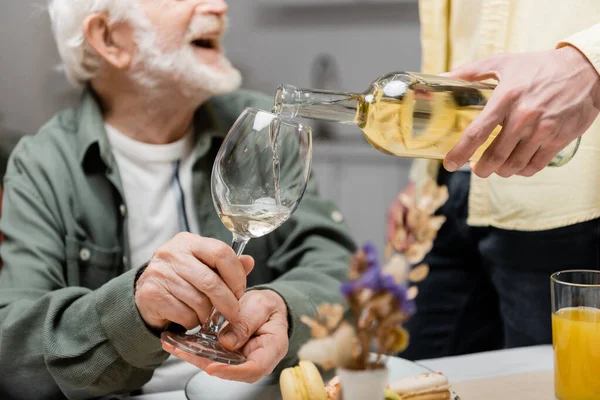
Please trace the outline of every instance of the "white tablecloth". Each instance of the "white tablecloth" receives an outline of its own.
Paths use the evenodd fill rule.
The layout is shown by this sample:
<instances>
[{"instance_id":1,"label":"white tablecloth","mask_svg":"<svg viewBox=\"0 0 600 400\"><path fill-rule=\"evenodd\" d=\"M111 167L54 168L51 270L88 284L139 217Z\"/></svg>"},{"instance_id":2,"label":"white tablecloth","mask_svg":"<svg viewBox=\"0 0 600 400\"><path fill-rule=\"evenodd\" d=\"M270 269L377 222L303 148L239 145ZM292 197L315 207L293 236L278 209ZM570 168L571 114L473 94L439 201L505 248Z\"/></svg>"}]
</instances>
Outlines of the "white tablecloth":
<instances>
[{"instance_id":1,"label":"white tablecloth","mask_svg":"<svg viewBox=\"0 0 600 400\"><path fill-rule=\"evenodd\" d=\"M443 372L451 382L455 382L521 373L549 370L553 368L552 346L537 346L533 347L488 352L469 355L419 361L418 363L434 371ZM154 393L132 397L131 400L187 400L184 391L185 384L198 370L190 365L169 359L165 366L154 377L146 388ZM392 361L389 368L393 368Z\"/></svg>"}]
</instances>

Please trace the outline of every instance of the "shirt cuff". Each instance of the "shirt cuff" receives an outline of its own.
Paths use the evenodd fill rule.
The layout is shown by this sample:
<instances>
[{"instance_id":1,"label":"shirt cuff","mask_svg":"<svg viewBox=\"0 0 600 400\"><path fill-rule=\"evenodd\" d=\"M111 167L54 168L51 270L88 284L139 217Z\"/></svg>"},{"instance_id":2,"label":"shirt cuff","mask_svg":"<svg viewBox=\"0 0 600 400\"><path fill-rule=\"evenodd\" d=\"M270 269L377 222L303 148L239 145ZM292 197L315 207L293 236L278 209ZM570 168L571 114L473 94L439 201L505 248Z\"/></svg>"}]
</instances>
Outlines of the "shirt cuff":
<instances>
[{"instance_id":1,"label":"shirt cuff","mask_svg":"<svg viewBox=\"0 0 600 400\"><path fill-rule=\"evenodd\" d=\"M594 67L600 76L600 23L585 30L579 32L559 42L556 47L561 48L569 45L578 49L590 62Z\"/></svg>"},{"instance_id":2,"label":"shirt cuff","mask_svg":"<svg viewBox=\"0 0 600 400\"><path fill-rule=\"evenodd\" d=\"M135 303L134 290L135 281L138 270L134 269L127 272L105 284L95 292L96 296L96 309L104 334L123 359L132 366L139 368L151 367L161 363L168 358L168 354L162 350L162 344L159 337L148 328L140 314Z\"/></svg>"}]
</instances>

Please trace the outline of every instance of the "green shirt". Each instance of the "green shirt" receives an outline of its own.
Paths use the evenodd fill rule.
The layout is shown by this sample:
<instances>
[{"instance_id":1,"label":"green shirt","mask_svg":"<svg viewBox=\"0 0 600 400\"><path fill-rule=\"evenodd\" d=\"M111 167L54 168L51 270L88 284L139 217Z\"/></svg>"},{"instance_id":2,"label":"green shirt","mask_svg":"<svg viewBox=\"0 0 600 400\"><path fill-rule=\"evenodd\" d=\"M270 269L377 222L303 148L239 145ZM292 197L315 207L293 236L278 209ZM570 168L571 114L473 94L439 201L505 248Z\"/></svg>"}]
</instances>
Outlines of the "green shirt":
<instances>
[{"instance_id":1,"label":"green shirt","mask_svg":"<svg viewBox=\"0 0 600 400\"><path fill-rule=\"evenodd\" d=\"M0 273L0 398L60 398L81 399L113 393L125 393L140 388L169 355L162 350L159 338L146 327L135 306L134 297L135 270L130 268L127 223L127 211L118 169L107 139L101 111L92 93L85 93L79 106L59 113L35 135L22 139L11 155L4 183L5 191L0 228L6 236L0 251L4 266ZM256 266L248 278L248 288L274 290L282 296L288 305L291 327L289 351L278 370L295 363L299 346L309 338L309 329L298 320L302 314L314 316L316 307L323 302L340 302L339 285L347 275L349 255L356 249L346 225L332 220L335 205L319 196L315 179L311 178L308 188L298 209L286 223L269 235L250 241L245 252L255 258ZM233 94L215 97L201 107L195 117L197 161L193 169L194 204L203 235L230 243L232 236L217 217L211 198L210 177L213 161L225 134L245 107L270 108L273 100L247 91L240 91Z\"/></svg>"}]
</instances>

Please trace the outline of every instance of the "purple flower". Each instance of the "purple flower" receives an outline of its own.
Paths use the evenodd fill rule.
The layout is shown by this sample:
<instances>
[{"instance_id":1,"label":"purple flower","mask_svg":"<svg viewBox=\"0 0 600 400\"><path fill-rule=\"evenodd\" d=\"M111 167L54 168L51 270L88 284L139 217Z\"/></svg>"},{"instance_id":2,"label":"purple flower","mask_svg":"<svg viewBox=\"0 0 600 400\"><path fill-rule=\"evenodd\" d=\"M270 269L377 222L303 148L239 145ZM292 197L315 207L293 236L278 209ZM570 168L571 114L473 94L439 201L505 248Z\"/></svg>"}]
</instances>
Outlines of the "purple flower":
<instances>
[{"instance_id":1,"label":"purple flower","mask_svg":"<svg viewBox=\"0 0 600 400\"><path fill-rule=\"evenodd\" d=\"M370 243L368 243L362 247L367 257L368 264L368 268L359 279L352 281L348 281L342 284L341 289L341 293L347 297L358 291L365 289L369 289L375 292L388 292L392 294L398 302L398 306L406 313L410 315L414 314L416 308L413 300L407 299L407 288L403 285L397 284L391 276L384 274L381 266L378 260L377 253L377 247Z\"/></svg>"},{"instance_id":2,"label":"purple flower","mask_svg":"<svg viewBox=\"0 0 600 400\"><path fill-rule=\"evenodd\" d=\"M377 256L378 251L377 247L372 243L371 242L367 242L363 247L362 249L366 256L367 261L369 268L379 267L380 269L380 264L378 258L378 254Z\"/></svg>"},{"instance_id":3,"label":"purple flower","mask_svg":"<svg viewBox=\"0 0 600 400\"><path fill-rule=\"evenodd\" d=\"M391 276L384 276L384 281L382 285L382 290L389 292L397 299L399 307L407 314L413 316L416 310L416 306L414 300L408 300L408 291L406 286L397 284Z\"/></svg>"},{"instance_id":4,"label":"purple flower","mask_svg":"<svg viewBox=\"0 0 600 400\"><path fill-rule=\"evenodd\" d=\"M341 293L346 297L348 297L352 295L352 293L356 291L359 287L359 282L357 281L346 281L348 282L344 282L341 286Z\"/></svg>"}]
</instances>

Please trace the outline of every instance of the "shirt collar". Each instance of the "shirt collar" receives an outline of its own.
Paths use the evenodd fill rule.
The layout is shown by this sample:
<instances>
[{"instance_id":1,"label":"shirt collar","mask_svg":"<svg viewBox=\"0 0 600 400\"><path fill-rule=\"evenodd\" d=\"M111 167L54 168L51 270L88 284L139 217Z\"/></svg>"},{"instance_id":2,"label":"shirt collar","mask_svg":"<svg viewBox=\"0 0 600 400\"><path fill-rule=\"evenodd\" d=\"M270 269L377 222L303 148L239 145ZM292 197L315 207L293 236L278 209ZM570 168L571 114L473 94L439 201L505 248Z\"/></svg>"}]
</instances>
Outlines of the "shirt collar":
<instances>
[{"instance_id":1,"label":"shirt collar","mask_svg":"<svg viewBox=\"0 0 600 400\"><path fill-rule=\"evenodd\" d=\"M85 170L97 168L102 163L107 169L112 169L115 162L105 128L100 100L92 90L88 89L83 93L77 113L78 127L77 125L78 159ZM222 139L228 134L225 122L210 99L199 107L194 116L194 130L197 141L195 152L199 157L205 154L213 139Z\"/></svg>"}]
</instances>

